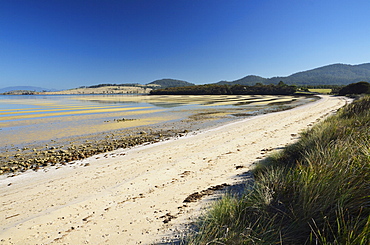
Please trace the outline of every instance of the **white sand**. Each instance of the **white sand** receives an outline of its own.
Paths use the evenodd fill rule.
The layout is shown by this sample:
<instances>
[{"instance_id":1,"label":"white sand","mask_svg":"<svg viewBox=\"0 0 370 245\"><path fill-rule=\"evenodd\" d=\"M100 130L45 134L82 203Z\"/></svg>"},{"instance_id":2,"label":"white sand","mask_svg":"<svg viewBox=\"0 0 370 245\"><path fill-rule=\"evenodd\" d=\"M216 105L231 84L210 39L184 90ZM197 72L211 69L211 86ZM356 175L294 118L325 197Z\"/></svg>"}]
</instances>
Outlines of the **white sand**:
<instances>
[{"instance_id":1,"label":"white sand","mask_svg":"<svg viewBox=\"0 0 370 245\"><path fill-rule=\"evenodd\" d=\"M27 172L15 177L8 178L4 176L0 177L0 195L1 199L0 218L0 244L141 244L150 244L156 241L172 227L182 222L191 215L197 204L191 203L184 207L183 200L191 194L222 183L232 184L239 180L237 175L247 171L251 164L265 152L260 150L282 147L296 139L299 132L346 104L345 98L324 96L323 99L291 110L254 117L201 133L164 142L138 147L128 150L121 150L89 158L76 164L57 169L50 168L46 171ZM166 213L177 217L165 225ZM235 169L237 165L245 168Z\"/></svg>"}]
</instances>

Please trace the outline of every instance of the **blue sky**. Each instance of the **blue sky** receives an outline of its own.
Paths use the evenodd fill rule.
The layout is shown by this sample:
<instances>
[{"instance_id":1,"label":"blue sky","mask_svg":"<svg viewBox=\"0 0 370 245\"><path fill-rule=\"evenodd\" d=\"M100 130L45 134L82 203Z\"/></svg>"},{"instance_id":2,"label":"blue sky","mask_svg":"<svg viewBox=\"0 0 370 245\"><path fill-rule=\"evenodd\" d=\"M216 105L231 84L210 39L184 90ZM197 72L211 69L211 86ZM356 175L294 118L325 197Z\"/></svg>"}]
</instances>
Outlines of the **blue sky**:
<instances>
[{"instance_id":1,"label":"blue sky","mask_svg":"<svg viewBox=\"0 0 370 245\"><path fill-rule=\"evenodd\" d=\"M50 88L63 89L103 83L138 83L145 84L161 78L172 78L200 84L217 82L221 80L232 81L251 74L265 77L282 76L334 63L357 64L370 62L370 1L365 0L185 0L24 0L1 0L0 5L0 87L28 85Z\"/></svg>"}]
</instances>

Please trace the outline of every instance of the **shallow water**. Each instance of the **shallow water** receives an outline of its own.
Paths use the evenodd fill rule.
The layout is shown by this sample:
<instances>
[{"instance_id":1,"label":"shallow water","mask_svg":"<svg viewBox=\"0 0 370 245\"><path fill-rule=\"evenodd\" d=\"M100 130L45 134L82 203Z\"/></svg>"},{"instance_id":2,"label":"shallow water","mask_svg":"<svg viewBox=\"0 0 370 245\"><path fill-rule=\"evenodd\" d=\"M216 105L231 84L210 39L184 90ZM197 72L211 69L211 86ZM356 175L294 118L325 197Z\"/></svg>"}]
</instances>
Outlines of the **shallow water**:
<instances>
[{"instance_id":1,"label":"shallow water","mask_svg":"<svg viewBox=\"0 0 370 245\"><path fill-rule=\"evenodd\" d=\"M91 135L116 130L122 130L135 127L160 125L171 122L190 121L207 121L234 120L242 116L246 116L269 110L274 110L285 105L294 106L312 101L312 98L285 96L244 96L240 95L230 96L226 95L204 96L159 96L137 95L25 95L18 96L14 95L8 96L0 94L0 150L10 146L19 147L32 143L42 142L86 135Z\"/></svg>"}]
</instances>

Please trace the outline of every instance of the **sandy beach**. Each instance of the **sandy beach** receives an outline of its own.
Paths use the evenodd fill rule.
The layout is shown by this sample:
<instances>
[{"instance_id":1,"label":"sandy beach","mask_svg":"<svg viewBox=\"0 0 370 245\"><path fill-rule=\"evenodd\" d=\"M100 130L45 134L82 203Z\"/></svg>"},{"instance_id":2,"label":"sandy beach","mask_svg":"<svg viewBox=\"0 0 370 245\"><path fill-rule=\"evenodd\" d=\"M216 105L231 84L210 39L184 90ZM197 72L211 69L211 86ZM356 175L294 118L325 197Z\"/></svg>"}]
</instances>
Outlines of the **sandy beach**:
<instances>
[{"instance_id":1,"label":"sandy beach","mask_svg":"<svg viewBox=\"0 0 370 245\"><path fill-rule=\"evenodd\" d=\"M58 169L52 167L36 172L30 170L14 177L8 178L4 175L0 177L0 194L1 198L0 219L0 244L152 244L164 242L168 237L173 238L184 222L199 214L199 209L206 206L209 202L184 202L191 194L208 190L214 186L235 185L243 181L243 175L254 162L296 140L300 132L333 113L348 102L344 97L322 96L321 100L289 110L252 117L202 132L190 133L186 136L152 144L147 144L127 149L121 149L84 159L73 165L68 165Z\"/></svg>"}]
</instances>

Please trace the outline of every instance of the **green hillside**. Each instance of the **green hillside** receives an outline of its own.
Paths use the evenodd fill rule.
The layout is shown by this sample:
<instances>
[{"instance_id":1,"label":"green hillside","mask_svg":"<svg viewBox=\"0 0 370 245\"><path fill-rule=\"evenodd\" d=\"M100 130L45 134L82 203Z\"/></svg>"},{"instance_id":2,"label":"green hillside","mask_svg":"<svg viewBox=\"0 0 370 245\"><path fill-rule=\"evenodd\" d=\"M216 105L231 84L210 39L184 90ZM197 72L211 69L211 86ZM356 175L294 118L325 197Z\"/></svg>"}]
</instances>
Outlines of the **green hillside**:
<instances>
[{"instance_id":1,"label":"green hillside","mask_svg":"<svg viewBox=\"0 0 370 245\"><path fill-rule=\"evenodd\" d=\"M312 85L321 84L323 85L328 84L347 85L351 83L362 81L370 81L370 63L366 64L358 65L335 64L322 67L307 71L295 73L287 78L286 83L294 83L302 85ZM283 80L281 79L277 79L278 81Z\"/></svg>"},{"instance_id":2,"label":"green hillside","mask_svg":"<svg viewBox=\"0 0 370 245\"><path fill-rule=\"evenodd\" d=\"M227 84L232 85L234 84L247 85L251 86L257 84L255 83L269 84L268 79L258 76L253 75L249 75L249 76L244 77L240 79L236 80L232 82L222 81L217 83L223 85Z\"/></svg>"},{"instance_id":3,"label":"green hillside","mask_svg":"<svg viewBox=\"0 0 370 245\"><path fill-rule=\"evenodd\" d=\"M277 84L281 81L289 85L346 85L357 82L362 81L370 82L370 63L366 63L364 64L357 65L335 64L329 65L305 71L296 73L286 77L279 77L265 78L258 76L250 75L240 79L230 82L222 81L216 84L230 84L253 85L257 83L268 84Z\"/></svg>"},{"instance_id":4,"label":"green hillside","mask_svg":"<svg viewBox=\"0 0 370 245\"><path fill-rule=\"evenodd\" d=\"M161 90L162 89L172 87L177 87L190 86L195 85L195 84L180 80L170 79L160 79L162 80L157 80L152 82L146 85L151 85L155 84L160 85Z\"/></svg>"}]
</instances>

